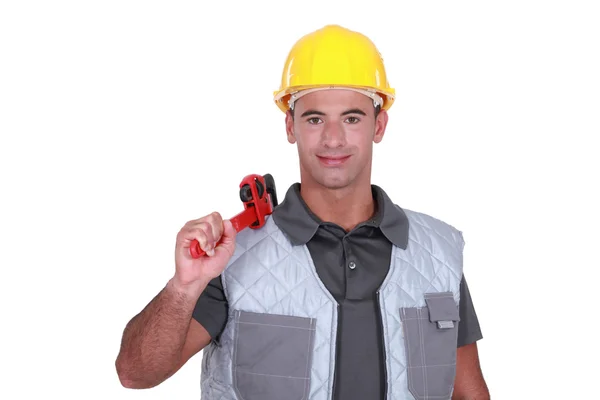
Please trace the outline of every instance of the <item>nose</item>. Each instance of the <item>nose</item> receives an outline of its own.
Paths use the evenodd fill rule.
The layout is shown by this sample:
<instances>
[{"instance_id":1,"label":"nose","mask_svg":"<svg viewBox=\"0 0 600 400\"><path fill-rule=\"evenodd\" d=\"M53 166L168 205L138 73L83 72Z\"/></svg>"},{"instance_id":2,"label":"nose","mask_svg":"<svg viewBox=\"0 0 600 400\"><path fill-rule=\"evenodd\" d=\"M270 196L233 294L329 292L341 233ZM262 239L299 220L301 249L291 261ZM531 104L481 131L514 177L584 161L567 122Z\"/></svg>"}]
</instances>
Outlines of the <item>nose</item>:
<instances>
[{"instance_id":1,"label":"nose","mask_svg":"<svg viewBox=\"0 0 600 400\"><path fill-rule=\"evenodd\" d=\"M341 147L345 146L346 140L345 133L340 123L332 122L327 122L323 130L322 135L322 142L323 146L330 148L334 148Z\"/></svg>"}]
</instances>

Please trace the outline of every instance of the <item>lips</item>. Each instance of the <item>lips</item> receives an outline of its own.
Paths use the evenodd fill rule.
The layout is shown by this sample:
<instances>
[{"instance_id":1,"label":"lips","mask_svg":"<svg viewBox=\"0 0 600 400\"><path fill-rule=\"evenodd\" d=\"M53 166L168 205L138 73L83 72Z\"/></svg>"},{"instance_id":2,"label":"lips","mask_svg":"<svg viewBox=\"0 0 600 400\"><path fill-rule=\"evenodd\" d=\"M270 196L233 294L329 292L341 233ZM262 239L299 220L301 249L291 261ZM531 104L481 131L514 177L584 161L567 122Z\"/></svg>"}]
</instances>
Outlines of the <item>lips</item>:
<instances>
[{"instance_id":1,"label":"lips","mask_svg":"<svg viewBox=\"0 0 600 400\"><path fill-rule=\"evenodd\" d=\"M323 164L327 166L337 166L342 165L345 161L349 159L351 157L348 155L344 156L317 156L320 162Z\"/></svg>"}]
</instances>

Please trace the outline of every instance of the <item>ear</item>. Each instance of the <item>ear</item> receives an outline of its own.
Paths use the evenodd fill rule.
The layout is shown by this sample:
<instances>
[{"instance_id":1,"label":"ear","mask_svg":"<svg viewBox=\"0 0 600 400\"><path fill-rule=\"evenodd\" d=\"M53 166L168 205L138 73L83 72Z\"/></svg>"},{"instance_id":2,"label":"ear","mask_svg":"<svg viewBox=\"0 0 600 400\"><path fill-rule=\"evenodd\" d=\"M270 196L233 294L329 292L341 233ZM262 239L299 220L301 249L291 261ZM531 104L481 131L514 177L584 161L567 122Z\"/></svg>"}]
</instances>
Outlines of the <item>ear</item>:
<instances>
[{"instance_id":1,"label":"ear","mask_svg":"<svg viewBox=\"0 0 600 400\"><path fill-rule=\"evenodd\" d=\"M375 121L375 131L373 139L374 143L380 143L382 140L387 126L388 120L388 116L387 111L382 109L379 113Z\"/></svg>"},{"instance_id":2,"label":"ear","mask_svg":"<svg viewBox=\"0 0 600 400\"><path fill-rule=\"evenodd\" d=\"M287 111L285 120L287 137L289 143L293 144L297 141L296 140L294 133L294 119L290 111Z\"/></svg>"}]
</instances>

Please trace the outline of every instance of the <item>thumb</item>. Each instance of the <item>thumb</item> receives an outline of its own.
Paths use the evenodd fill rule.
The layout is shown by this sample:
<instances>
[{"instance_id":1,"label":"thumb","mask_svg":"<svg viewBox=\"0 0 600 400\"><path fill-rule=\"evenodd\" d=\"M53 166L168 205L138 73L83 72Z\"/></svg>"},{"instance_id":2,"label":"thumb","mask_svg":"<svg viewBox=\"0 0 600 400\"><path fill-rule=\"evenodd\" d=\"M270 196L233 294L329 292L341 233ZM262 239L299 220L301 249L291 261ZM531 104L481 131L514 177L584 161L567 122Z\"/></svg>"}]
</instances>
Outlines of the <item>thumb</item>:
<instances>
[{"instance_id":1,"label":"thumb","mask_svg":"<svg viewBox=\"0 0 600 400\"><path fill-rule=\"evenodd\" d=\"M235 239L237 232L230 220L223 220L223 232L220 245L218 247L222 246L225 250L233 250L235 243Z\"/></svg>"}]
</instances>

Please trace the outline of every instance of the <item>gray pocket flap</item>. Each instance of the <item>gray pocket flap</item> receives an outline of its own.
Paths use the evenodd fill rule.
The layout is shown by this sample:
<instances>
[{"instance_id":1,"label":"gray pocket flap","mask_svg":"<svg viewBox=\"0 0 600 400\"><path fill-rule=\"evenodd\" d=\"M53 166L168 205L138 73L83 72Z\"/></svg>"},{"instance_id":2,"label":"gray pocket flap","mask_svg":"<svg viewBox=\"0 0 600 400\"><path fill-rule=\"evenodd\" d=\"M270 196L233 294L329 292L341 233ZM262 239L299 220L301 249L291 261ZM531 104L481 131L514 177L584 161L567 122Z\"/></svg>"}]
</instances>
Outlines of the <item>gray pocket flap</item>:
<instances>
[{"instance_id":1,"label":"gray pocket flap","mask_svg":"<svg viewBox=\"0 0 600 400\"><path fill-rule=\"evenodd\" d=\"M440 293L425 293L425 299L429 313L429 318L431 322L437 322L441 329L446 323L449 327L453 327L453 321L460 321L459 309L455 302L454 297L452 292L444 292Z\"/></svg>"},{"instance_id":2,"label":"gray pocket flap","mask_svg":"<svg viewBox=\"0 0 600 400\"><path fill-rule=\"evenodd\" d=\"M308 329L314 329L314 325L317 319L285 315L280 315L261 313L257 313L242 311L238 311L237 315L238 317L238 323L245 323L287 328Z\"/></svg>"}]
</instances>

